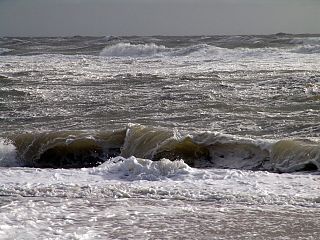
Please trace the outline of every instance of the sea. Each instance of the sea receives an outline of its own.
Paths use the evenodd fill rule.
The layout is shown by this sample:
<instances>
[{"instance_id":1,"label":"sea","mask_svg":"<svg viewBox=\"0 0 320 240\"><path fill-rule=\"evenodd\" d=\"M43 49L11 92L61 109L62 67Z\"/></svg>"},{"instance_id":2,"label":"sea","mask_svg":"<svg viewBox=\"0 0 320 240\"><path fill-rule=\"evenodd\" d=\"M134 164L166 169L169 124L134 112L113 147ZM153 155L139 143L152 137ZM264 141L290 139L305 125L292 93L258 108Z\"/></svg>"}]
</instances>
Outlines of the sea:
<instances>
[{"instance_id":1,"label":"sea","mask_svg":"<svg viewBox=\"0 0 320 240\"><path fill-rule=\"evenodd\" d=\"M105 36L97 37L83 36L61 37L0 37L0 239L284 239L320 239L320 35L279 33L270 35L196 36Z\"/></svg>"}]
</instances>

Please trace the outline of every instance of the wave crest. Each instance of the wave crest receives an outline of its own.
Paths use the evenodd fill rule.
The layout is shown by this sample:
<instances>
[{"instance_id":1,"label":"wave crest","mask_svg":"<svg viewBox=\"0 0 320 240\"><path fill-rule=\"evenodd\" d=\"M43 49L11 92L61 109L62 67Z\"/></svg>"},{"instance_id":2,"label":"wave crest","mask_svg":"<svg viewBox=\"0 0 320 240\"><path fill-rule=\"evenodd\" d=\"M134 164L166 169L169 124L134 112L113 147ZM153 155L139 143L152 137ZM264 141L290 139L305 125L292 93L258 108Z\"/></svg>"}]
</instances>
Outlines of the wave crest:
<instances>
[{"instance_id":1,"label":"wave crest","mask_svg":"<svg viewBox=\"0 0 320 240\"><path fill-rule=\"evenodd\" d=\"M280 172L309 171L318 171L320 167L320 143L303 140L258 140L228 135L212 132L195 132L186 134L179 131L131 124L126 129L117 131L92 133L78 132L66 132L32 133L13 136L10 144L0 143L0 161L3 167L5 162L11 162L20 161L21 166L33 167L70 168L93 167L119 156L144 166L139 160L132 160L131 156L137 159L145 159L156 162L165 159L172 161L182 161L190 167L205 168L230 168L252 170L262 170Z\"/></svg>"},{"instance_id":2,"label":"wave crest","mask_svg":"<svg viewBox=\"0 0 320 240\"><path fill-rule=\"evenodd\" d=\"M125 131L118 131L116 132L108 132L92 134L79 132L58 132L38 133L32 134L32 133L17 135L12 137L12 141L16 148L17 152L17 157L21 163L21 166L47 168L68 168L91 167L98 165L110 158L120 155L120 148L123 144Z\"/></svg>"},{"instance_id":3,"label":"wave crest","mask_svg":"<svg viewBox=\"0 0 320 240\"><path fill-rule=\"evenodd\" d=\"M167 51L166 47L161 45L157 45L153 43L145 44L141 44L121 43L117 43L117 44L105 47L101 52L100 54L101 56L116 57L140 57L153 56L162 52Z\"/></svg>"}]
</instances>

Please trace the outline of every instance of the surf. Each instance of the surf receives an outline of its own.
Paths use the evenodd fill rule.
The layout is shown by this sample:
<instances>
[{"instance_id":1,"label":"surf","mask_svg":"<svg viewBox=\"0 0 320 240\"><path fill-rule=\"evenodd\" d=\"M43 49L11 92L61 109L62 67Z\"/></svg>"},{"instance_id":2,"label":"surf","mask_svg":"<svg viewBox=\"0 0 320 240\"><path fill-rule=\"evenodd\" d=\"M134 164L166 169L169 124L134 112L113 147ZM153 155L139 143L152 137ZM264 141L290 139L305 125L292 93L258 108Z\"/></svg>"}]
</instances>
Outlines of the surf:
<instances>
[{"instance_id":1,"label":"surf","mask_svg":"<svg viewBox=\"0 0 320 240\"><path fill-rule=\"evenodd\" d=\"M252 170L258 170L276 172L318 171L320 167L320 143L309 140L295 139L281 139L277 140L261 139L254 139L224 134L217 132L186 132L164 128L146 126L135 124L130 124L124 129L109 131L86 132L82 131L68 131L16 134L8 137L6 141L1 141L1 165L10 167L10 160L13 166L17 165L26 167L49 168L72 168L95 167L117 157L125 159L132 157L156 161L167 159L173 161L182 161L190 167L201 168L222 168Z\"/></svg>"}]
</instances>

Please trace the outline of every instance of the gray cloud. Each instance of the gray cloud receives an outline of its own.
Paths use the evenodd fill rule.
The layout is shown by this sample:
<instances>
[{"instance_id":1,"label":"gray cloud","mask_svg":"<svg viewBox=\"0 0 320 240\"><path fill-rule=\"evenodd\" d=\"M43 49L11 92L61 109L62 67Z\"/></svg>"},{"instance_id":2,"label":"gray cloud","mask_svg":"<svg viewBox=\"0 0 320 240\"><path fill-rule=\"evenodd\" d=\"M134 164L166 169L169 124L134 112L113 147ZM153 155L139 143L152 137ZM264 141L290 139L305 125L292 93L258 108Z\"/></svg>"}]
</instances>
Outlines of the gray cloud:
<instances>
[{"instance_id":1,"label":"gray cloud","mask_svg":"<svg viewBox=\"0 0 320 240\"><path fill-rule=\"evenodd\" d=\"M216 34L265 34L279 32L296 32L320 33L319 17L320 2L312 0L299 1L295 0L194 0L63 0L0 0L0 35L41 36L74 35L189 35Z\"/></svg>"}]
</instances>

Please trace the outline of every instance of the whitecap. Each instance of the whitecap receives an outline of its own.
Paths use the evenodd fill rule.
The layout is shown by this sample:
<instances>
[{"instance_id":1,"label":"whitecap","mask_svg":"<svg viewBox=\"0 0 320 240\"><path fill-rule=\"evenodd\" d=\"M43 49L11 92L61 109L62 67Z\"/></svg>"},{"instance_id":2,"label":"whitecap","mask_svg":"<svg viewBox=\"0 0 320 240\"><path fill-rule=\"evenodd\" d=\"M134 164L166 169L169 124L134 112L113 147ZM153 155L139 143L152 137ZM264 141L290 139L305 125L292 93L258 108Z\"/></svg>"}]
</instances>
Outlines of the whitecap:
<instances>
[{"instance_id":1,"label":"whitecap","mask_svg":"<svg viewBox=\"0 0 320 240\"><path fill-rule=\"evenodd\" d=\"M101 52L100 54L101 56L116 57L141 57L154 56L162 52L167 51L166 47L162 45L157 45L153 43L145 44L141 44L121 43L117 43L117 44L105 47Z\"/></svg>"}]
</instances>

